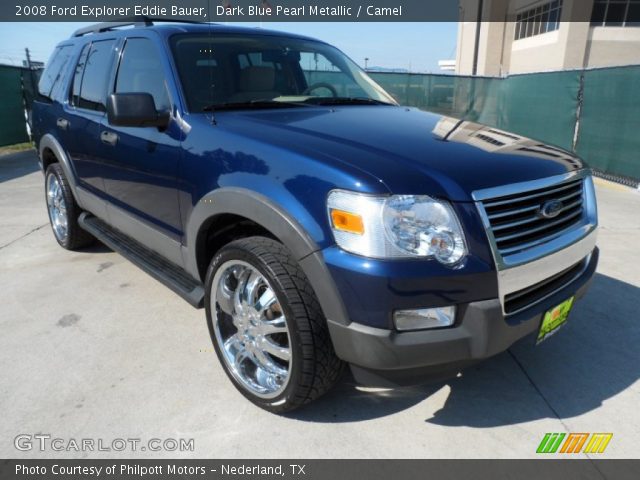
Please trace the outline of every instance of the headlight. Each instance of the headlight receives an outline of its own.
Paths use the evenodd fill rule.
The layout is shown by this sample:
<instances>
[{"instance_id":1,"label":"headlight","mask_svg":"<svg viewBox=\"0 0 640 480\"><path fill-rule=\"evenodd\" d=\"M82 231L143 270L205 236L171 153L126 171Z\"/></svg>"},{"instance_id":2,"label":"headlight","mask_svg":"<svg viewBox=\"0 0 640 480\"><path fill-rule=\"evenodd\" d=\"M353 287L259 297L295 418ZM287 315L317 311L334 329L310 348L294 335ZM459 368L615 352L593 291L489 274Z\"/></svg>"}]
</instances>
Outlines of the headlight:
<instances>
[{"instance_id":1,"label":"headlight","mask_svg":"<svg viewBox=\"0 0 640 480\"><path fill-rule=\"evenodd\" d=\"M443 264L451 266L457 264L466 256L467 252L463 231L450 204L427 196L397 195L386 197L367 195L341 190L335 190L329 193L328 208L330 221L337 244L343 249L353 253L375 258L419 257L434 258Z\"/></svg>"}]
</instances>

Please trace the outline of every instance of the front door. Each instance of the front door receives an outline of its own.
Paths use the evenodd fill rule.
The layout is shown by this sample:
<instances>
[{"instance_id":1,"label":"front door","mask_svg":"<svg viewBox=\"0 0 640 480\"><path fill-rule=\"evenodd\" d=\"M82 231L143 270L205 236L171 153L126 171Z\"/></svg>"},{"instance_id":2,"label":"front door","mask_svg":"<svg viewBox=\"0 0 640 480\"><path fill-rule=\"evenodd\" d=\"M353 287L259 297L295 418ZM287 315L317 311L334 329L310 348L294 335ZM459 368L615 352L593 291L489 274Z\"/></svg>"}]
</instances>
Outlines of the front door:
<instances>
[{"instance_id":1,"label":"front door","mask_svg":"<svg viewBox=\"0 0 640 480\"><path fill-rule=\"evenodd\" d=\"M181 240L182 234L177 188L177 176L180 153L180 128L173 119L165 130L154 127L130 127L112 126L105 115L100 128L100 138L104 149L105 185L110 204L110 217L114 226L152 247L147 240L152 233L149 228L160 232L177 244ZM114 93L151 93L158 111L171 111L171 103L166 84L166 65L161 57L160 50L149 38L127 38L124 45L117 71L114 87ZM166 256L173 257L169 252L162 251ZM155 250L164 250L161 246Z\"/></svg>"}]
</instances>

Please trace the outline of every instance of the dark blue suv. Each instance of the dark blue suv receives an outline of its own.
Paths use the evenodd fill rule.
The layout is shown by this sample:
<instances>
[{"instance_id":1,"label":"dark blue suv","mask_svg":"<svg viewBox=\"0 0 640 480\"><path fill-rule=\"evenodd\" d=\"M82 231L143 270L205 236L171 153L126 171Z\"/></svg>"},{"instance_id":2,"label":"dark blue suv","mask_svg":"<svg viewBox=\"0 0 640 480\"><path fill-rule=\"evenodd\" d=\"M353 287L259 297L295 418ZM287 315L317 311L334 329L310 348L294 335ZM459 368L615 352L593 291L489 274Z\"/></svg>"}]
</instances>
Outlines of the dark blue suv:
<instances>
[{"instance_id":1,"label":"dark blue suv","mask_svg":"<svg viewBox=\"0 0 640 480\"><path fill-rule=\"evenodd\" d=\"M579 159L566 151L504 131L401 106L337 48L313 39L257 29L185 23L154 25L151 18L138 19L83 28L57 46L39 83L40 96L33 109L34 130L45 181L47 206L56 241L67 250L85 246L96 238L121 253L197 307L204 306L215 350L232 383L250 400L273 413L291 410L324 394L339 378L345 364L350 364L357 380L375 385L407 384L441 371L453 371L507 349L514 341L534 332L539 343L563 325L575 299L584 293L598 263L596 202L591 174Z\"/></svg>"}]
</instances>

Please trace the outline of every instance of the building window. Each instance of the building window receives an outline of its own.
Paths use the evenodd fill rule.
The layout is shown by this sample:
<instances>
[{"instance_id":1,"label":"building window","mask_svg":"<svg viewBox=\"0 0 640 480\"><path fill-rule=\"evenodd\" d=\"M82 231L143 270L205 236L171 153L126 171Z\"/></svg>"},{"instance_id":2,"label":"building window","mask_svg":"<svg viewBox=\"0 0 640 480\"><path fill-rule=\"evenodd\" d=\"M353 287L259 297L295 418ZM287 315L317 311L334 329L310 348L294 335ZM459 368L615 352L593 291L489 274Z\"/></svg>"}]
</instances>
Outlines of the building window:
<instances>
[{"instance_id":1,"label":"building window","mask_svg":"<svg viewBox=\"0 0 640 480\"><path fill-rule=\"evenodd\" d=\"M534 8L518 13L516 18L515 40L534 36L556 30L559 28L562 5L562 0L557 0L545 3Z\"/></svg>"},{"instance_id":2,"label":"building window","mask_svg":"<svg viewBox=\"0 0 640 480\"><path fill-rule=\"evenodd\" d=\"M591 26L617 26L621 27L640 26L640 0L595 0L591 21Z\"/></svg>"}]
</instances>

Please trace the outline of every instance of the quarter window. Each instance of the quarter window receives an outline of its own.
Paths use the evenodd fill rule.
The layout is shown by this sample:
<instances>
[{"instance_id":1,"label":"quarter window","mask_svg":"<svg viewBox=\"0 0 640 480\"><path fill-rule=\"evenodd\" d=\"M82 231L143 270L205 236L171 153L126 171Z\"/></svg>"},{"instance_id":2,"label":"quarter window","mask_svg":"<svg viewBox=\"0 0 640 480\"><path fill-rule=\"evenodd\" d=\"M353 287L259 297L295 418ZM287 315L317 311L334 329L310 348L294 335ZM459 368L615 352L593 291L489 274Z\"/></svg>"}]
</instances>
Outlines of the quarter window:
<instances>
[{"instance_id":1,"label":"quarter window","mask_svg":"<svg viewBox=\"0 0 640 480\"><path fill-rule=\"evenodd\" d=\"M115 40L105 40L92 43L85 64L78 103L78 107L102 112L106 111L106 96L110 73L113 49Z\"/></svg>"},{"instance_id":2,"label":"quarter window","mask_svg":"<svg viewBox=\"0 0 640 480\"><path fill-rule=\"evenodd\" d=\"M150 40L143 38L129 38L126 43L118 71L115 90L116 93L148 93L152 95L157 110L165 111L171 108L165 82L164 69L156 48Z\"/></svg>"},{"instance_id":3,"label":"quarter window","mask_svg":"<svg viewBox=\"0 0 640 480\"><path fill-rule=\"evenodd\" d=\"M46 68L43 73L38 85L38 90L42 98L50 100L56 98L62 86L65 69L71 56L72 50L71 45L67 45L56 48L49 61Z\"/></svg>"}]
</instances>

